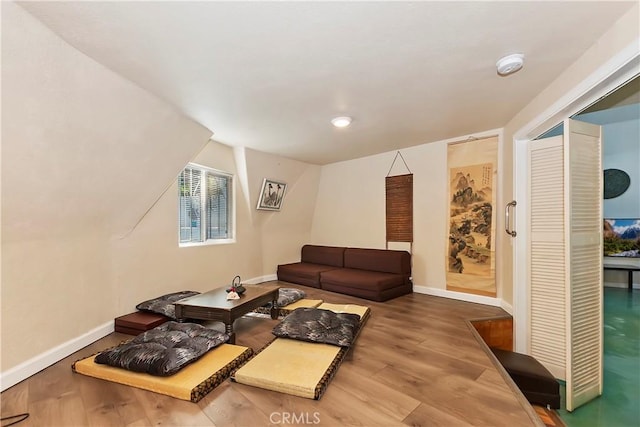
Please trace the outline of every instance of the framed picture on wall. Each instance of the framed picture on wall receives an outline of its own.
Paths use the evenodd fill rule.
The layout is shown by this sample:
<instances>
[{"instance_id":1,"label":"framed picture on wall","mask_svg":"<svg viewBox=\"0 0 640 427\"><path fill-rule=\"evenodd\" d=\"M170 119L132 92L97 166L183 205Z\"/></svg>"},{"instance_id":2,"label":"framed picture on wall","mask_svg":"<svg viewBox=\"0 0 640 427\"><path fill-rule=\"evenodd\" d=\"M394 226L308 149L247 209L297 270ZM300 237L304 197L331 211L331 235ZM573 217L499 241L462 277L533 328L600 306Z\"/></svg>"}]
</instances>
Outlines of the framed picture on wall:
<instances>
[{"instance_id":1,"label":"framed picture on wall","mask_svg":"<svg viewBox=\"0 0 640 427\"><path fill-rule=\"evenodd\" d=\"M258 201L257 209L263 210L280 211L287 185L286 183L280 182L265 178L263 181Z\"/></svg>"},{"instance_id":2,"label":"framed picture on wall","mask_svg":"<svg viewBox=\"0 0 640 427\"><path fill-rule=\"evenodd\" d=\"M603 256L626 257L635 258L640 257L640 219L635 218L629 219L604 219L603 230Z\"/></svg>"}]
</instances>

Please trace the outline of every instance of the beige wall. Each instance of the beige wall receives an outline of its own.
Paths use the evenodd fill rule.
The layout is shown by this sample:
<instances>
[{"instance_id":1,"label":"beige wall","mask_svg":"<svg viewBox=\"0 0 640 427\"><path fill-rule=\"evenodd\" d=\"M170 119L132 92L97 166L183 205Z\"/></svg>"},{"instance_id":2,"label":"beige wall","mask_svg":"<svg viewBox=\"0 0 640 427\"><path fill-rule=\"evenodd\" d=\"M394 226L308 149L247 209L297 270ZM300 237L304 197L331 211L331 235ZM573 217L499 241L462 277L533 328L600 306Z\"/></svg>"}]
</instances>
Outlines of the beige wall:
<instances>
[{"instance_id":1,"label":"beige wall","mask_svg":"<svg viewBox=\"0 0 640 427\"><path fill-rule=\"evenodd\" d=\"M211 141L192 159L194 163L235 174L236 218L236 242L228 244L179 247L177 233L178 216L177 203L178 188L175 180L132 233L124 238L112 240L119 315L133 311L136 303L161 294L181 290L205 291L229 284L236 274L244 280L275 274L277 263L299 256L299 248L309 237L318 178L318 167L297 161L244 149L236 149ZM278 212L256 211L257 200L264 176L288 183L282 210Z\"/></svg>"},{"instance_id":2,"label":"beige wall","mask_svg":"<svg viewBox=\"0 0 640 427\"><path fill-rule=\"evenodd\" d=\"M317 244L358 247L385 248L385 178L396 155L395 151L378 155L327 165L322 168L317 204L310 241ZM439 141L400 150L414 176L414 210L413 285L443 290L447 288L445 278L448 218L447 177L447 141ZM390 175L408 173L399 157ZM498 135L496 130L475 136ZM501 258L502 248L496 247L496 256ZM498 292L500 292L500 281L498 277ZM458 140L467 139L461 136Z\"/></svg>"},{"instance_id":3,"label":"beige wall","mask_svg":"<svg viewBox=\"0 0 640 427\"><path fill-rule=\"evenodd\" d=\"M261 238L262 270L265 274L275 274L277 264L289 262L300 261L300 247L309 241L313 217L316 206L316 198L321 167L249 149L236 149L245 153L247 180L249 192L249 203L252 226L258 230ZM281 210L277 212L256 209L261 188L264 177L286 183L287 187Z\"/></svg>"},{"instance_id":4,"label":"beige wall","mask_svg":"<svg viewBox=\"0 0 640 427\"><path fill-rule=\"evenodd\" d=\"M178 211L177 207L178 189L176 180L171 178L171 184L167 190L134 230L124 238L113 238L112 243L117 294L117 315L133 311L137 302L163 294L180 290L204 291L229 283L237 273L245 277L252 277L262 273L260 268L261 256L259 242L248 220L248 206L243 203L238 203L236 217L238 234L236 244L209 245L185 247L178 247ZM232 148L210 141L194 158L193 162L233 174L237 173ZM242 195L241 190L237 188L236 194L239 200Z\"/></svg>"},{"instance_id":5,"label":"beige wall","mask_svg":"<svg viewBox=\"0 0 640 427\"><path fill-rule=\"evenodd\" d=\"M132 310L140 300L178 289L206 290L229 282L236 273L247 279L275 273L276 259L292 259L309 236L319 173L319 167L260 153L238 150L208 140L211 132L180 114L173 108L70 47L14 3L2 3L2 277L2 373L36 357ZM237 216L237 244L179 248L177 240L177 174L190 160L236 174ZM282 180L290 184L281 213L254 211L263 176Z\"/></svg>"},{"instance_id":6,"label":"beige wall","mask_svg":"<svg viewBox=\"0 0 640 427\"><path fill-rule=\"evenodd\" d=\"M145 211L180 167L209 138L209 131L180 115L167 105L70 47L15 4L3 2L2 7L2 312L2 371L78 336L113 318L115 306L104 302L118 300L110 238L125 233Z\"/></svg>"}]
</instances>

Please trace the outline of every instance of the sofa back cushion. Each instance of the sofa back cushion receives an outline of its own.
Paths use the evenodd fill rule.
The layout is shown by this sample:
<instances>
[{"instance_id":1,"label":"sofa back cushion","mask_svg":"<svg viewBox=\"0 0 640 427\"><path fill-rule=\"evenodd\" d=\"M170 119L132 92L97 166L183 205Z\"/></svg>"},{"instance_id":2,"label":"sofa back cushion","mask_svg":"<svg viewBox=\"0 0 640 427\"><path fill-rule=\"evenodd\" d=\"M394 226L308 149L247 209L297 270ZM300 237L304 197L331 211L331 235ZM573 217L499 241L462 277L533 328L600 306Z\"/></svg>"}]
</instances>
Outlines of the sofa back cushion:
<instances>
[{"instance_id":1,"label":"sofa back cushion","mask_svg":"<svg viewBox=\"0 0 640 427\"><path fill-rule=\"evenodd\" d=\"M407 275L411 276L411 255L406 251L390 250L372 249L346 248L344 255L344 267L357 269Z\"/></svg>"},{"instance_id":2,"label":"sofa back cushion","mask_svg":"<svg viewBox=\"0 0 640 427\"><path fill-rule=\"evenodd\" d=\"M345 248L343 247L320 246L314 245L303 245L301 252L301 262L320 264L338 267L344 267L344 256Z\"/></svg>"}]
</instances>

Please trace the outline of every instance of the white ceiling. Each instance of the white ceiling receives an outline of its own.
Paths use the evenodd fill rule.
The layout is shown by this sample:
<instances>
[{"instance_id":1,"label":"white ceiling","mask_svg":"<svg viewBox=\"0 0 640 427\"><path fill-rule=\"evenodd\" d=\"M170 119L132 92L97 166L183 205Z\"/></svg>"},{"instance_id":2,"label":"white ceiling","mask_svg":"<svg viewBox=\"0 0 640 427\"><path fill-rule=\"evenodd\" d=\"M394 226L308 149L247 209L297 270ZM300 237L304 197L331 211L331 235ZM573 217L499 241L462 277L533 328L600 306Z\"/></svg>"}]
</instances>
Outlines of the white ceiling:
<instances>
[{"instance_id":1,"label":"white ceiling","mask_svg":"<svg viewBox=\"0 0 640 427\"><path fill-rule=\"evenodd\" d=\"M20 2L21 6L77 49L168 102L215 133L214 140L233 146L243 146L317 164L340 161L502 127L558 75L584 53L635 2L530 2ZM513 52L525 53L525 68L510 77L499 77L495 69L496 59ZM348 129L335 129L330 124L331 117L347 114L355 119Z\"/></svg>"}]
</instances>

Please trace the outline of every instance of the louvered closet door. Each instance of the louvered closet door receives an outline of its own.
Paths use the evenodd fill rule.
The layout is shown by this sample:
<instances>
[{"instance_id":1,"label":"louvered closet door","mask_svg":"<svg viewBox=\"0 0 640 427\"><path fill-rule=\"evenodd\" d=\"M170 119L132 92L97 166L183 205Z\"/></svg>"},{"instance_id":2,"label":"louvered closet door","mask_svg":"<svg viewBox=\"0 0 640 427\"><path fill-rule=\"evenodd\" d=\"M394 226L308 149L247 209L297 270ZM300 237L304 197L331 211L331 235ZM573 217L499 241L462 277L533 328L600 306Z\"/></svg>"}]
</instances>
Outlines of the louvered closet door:
<instances>
[{"instance_id":1,"label":"louvered closet door","mask_svg":"<svg viewBox=\"0 0 640 427\"><path fill-rule=\"evenodd\" d=\"M565 170L570 171L565 177L565 204L569 221L565 229L566 257L568 262L567 279L570 284L566 297L569 316L567 326L567 384L566 409L570 411L602 394L602 332L603 328L602 309L603 290L602 286L602 202L601 131L599 126L573 120L564 120L564 134Z\"/></svg>"},{"instance_id":2,"label":"louvered closet door","mask_svg":"<svg viewBox=\"0 0 640 427\"><path fill-rule=\"evenodd\" d=\"M602 183L600 127L568 119L564 124L564 136L532 141L528 149L529 183L529 254L528 265L530 297L530 354L548 368L555 377L566 381L566 409L570 411L602 394Z\"/></svg>"},{"instance_id":3,"label":"louvered closet door","mask_svg":"<svg viewBox=\"0 0 640 427\"><path fill-rule=\"evenodd\" d=\"M559 136L531 142L528 147L529 193L529 244L530 334L529 353L550 370L556 378L565 379L567 338L566 333L566 280L564 198L564 179L563 138Z\"/></svg>"}]
</instances>

